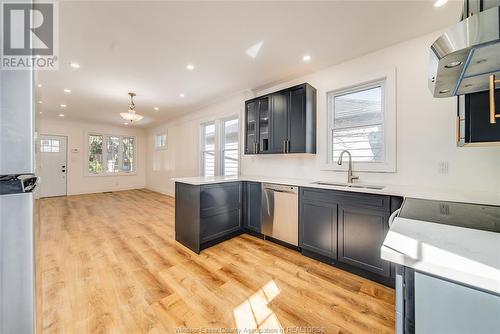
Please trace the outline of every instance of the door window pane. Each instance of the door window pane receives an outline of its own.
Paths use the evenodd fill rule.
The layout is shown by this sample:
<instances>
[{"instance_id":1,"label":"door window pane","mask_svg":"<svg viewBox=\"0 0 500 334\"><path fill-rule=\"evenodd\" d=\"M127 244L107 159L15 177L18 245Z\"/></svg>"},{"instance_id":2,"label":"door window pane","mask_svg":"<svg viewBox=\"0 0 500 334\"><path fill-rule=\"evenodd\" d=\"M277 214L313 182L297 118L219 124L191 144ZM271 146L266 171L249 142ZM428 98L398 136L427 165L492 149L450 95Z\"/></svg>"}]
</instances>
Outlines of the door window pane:
<instances>
[{"instance_id":1,"label":"door window pane","mask_svg":"<svg viewBox=\"0 0 500 334\"><path fill-rule=\"evenodd\" d=\"M108 137L107 143L106 162L106 171L109 172L118 172L119 170L119 160L118 162L119 146L120 142L119 137Z\"/></svg>"},{"instance_id":2,"label":"door window pane","mask_svg":"<svg viewBox=\"0 0 500 334\"><path fill-rule=\"evenodd\" d=\"M103 170L102 164L103 158L102 154L103 152L103 136L99 135L89 135L89 151L88 168L89 172L94 174L101 173Z\"/></svg>"},{"instance_id":3,"label":"door window pane","mask_svg":"<svg viewBox=\"0 0 500 334\"><path fill-rule=\"evenodd\" d=\"M60 151L60 142L59 140L51 139L42 139L40 148L41 147L40 151L43 153L59 153Z\"/></svg>"},{"instance_id":4,"label":"door window pane","mask_svg":"<svg viewBox=\"0 0 500 334\"><path fill-rule=\"evenodd\" d=\"M135 169L135 163L134 159L135 151L135 142L134 144L135 139L132 137L123 137L123 158L122 171L127 172L133 172Z\"/></svg>"}]
</instances>

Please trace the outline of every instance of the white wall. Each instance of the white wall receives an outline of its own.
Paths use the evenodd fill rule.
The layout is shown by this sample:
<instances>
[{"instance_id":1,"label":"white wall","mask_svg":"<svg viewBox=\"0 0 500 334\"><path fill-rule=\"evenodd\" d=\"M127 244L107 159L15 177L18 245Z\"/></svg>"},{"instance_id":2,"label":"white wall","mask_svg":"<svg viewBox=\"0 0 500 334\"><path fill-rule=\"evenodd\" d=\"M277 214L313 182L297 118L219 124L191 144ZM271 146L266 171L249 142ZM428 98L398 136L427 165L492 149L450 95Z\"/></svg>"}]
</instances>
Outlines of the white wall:
<instances>
[{"instance_id":1,"label":"white wall","mask_svg":"<svg viewBox=\"0 0 500 334\"><path fill-rule=\"evenodd\" d=\"M317 131L317 155L290 155L242 156L241 174L246 175L259 175L345 181L345 172L322 171L326 157L326 106L326 92L374 78L375 74L396 68L397 148L397 173L356 173L363 182L421 186L466 192L487 192L500 193L500 176L497 169L500 164L500 148L458 148L455 143L456 131L456 99L434 99L427 87L428 48L441 32L431 34L393 46L273 87L257 93L258 95L306 81L317 88ZM173 176L198 176L199 155L198 150L198 135L200 122L239 111L242 117L245 96L241 94L221 103L217 103L196 112L196 116L188 117L164 124L160 128L168 128L170 145L166 152L152 151L152 137L159 127L148 132L148 158L147 187L173 195L173 184L169 179ZM438 167L440 162L447 162L449 167L448 174L439 174Z\"/></svg>"},{"instance_id":2,"label":"white wall","mask_svg":"<svg viewBox=\"0 0 500 334\"><path fill-rule=\"evenodd\" d=\"M242 101L246 100L244 94L236 94L222 102L211 105L150 130L147 135L147 162L146 185L149 189L174 196L174 183L169 180L173 177L190 176L197 176L200 172L200 153L199 149L200 131L200 124L208 121L233 115L242 114L244 107ZM167 149L156 150L154 146L154 136L167 131Z\"/></svg>"},{"instance_id":3,"label":"white wall","mask_svg":"<svg viewBox=\"0 0 500 334\"><path fill-rule=\"evenodd\" d=\"M110 126L90 123L76 122L41 118L38 127L38 133L41 135L59 135L67 137L68 164L67 177L67 191L68 195L142 188L145 188L146 162L146 139L145 130L141 129ZM112 176L89 176L85 174L86 162L86 134L91 131L106 134L129 135L135 136L137 141L136 146L136 173L130 175ZM78 153L72 153L72 149L78 149Z\"/></svg>"}]
</instances>

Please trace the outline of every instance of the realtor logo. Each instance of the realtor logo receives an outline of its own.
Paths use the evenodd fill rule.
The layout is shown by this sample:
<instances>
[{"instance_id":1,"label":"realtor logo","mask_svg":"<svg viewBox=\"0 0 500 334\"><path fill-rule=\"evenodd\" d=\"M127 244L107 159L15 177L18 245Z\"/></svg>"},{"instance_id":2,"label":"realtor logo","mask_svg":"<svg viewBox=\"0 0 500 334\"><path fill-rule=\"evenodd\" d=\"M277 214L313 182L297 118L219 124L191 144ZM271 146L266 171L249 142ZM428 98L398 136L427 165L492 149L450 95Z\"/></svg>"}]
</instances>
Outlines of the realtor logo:
<instances>
[{"instance_id":1,"label":"realtor logo","mask_svg":"<svg viewBox=\"0 0 500 334\"><path fill-rule=\"evenodd\" d=\"M6 70L36 69L39 70L50 70L58 68L57 59L58 44L57 3L25 3L21 2L13 3L7 3L3 2L1 18L2 40L1 69Z\"/></svg>"}]
</instances>

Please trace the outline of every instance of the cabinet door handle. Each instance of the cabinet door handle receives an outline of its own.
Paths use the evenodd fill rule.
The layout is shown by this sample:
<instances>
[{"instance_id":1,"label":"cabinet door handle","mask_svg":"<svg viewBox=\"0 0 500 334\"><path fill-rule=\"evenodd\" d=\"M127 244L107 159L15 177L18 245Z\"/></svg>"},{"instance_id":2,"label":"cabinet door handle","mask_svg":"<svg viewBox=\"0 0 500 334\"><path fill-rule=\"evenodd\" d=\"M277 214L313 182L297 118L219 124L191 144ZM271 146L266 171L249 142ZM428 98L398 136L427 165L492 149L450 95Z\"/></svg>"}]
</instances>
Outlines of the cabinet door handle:
<instances>
[{"instance_id":1,"label":"cabinet door handle","mask_svg":"<svg viewBox=\"0 0 500 334\"><path fill-rule=\"evenodd\" d=\"M283 143L283 153L286 153L286 140L284 140Z\"/></svg>"},{"instance_id":2,"label":"cabinet door handle","mask_svg":"<svg viewBox=\"0 0 500 334\"><path fill-rule=\"evenodd\" d=\"M286 149L287 153L290 153L290 142L288 139L286 142Z\"/></svg>"},{"instance_id":3,"label":"cabinet door handle","mask_svg":"<svg viewBox=\"0 0 500 334\"><path fill-rule=\"evenodd\" d=\"M495 101L495 87L497 83L500 83L500 79L496 79L494 75L490 75L489 80L489 88L490 108L490 124L495 124L496 122L496 118L500 118L500 114L496 114Z\"/></svg>"}]
</instances>

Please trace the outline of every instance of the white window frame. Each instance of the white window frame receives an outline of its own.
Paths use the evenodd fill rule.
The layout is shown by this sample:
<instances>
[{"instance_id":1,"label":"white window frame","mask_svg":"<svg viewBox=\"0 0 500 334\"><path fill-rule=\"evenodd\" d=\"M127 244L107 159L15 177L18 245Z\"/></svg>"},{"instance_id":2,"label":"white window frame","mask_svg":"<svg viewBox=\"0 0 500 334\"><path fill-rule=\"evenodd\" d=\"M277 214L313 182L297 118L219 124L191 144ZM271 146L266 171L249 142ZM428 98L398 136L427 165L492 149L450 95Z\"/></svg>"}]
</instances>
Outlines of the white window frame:
<instances>
[{"instance_id":1,"label":"white window frame","mask_svg":"<svg viewBox=\"0 0 500 334\"><path fill-rule=\"evenodd\" d=\"M208 121L200 124L200 146L199 144L200 152L200 176L205 176L204 156L206 152L210 152L207 150L205 150L205 127L212 124L214 125L214 151L213 149L214 155L214 176L219 175L218 171L220 167L218 161L218 154L217 152L220 145L217 141L221 138L218 133L219 131L218 121Z\"/></svg>"},{"instance_id":2,"label":"white window frame","mask_svg":"<svg viewBox=\"0 0 500 334\"><path fill-rule=\"evenodd\" d=\"M95 131L85 132L84 143L85 147L84 170L84 176L96 177L119 176L132 176L137 175L137 159L138 153L137 148L138 146L137 137L133 135L129 135L107 134ZM103 136L103 159L104 157L104 151L107 146L107 138L112 137L119 137L118 161L119 171L117 172L110 172L104 171L100 173L91 173L89 170L89 156L90 152L89 147L89 135L99 136ZM134 138L134 154L133 158L134 164L134 170L130 172L122 171L123 163L123 138ZM103 165L104 167L104 160Z\"/></svg>"},{"instance_id":3,"label":"white window frame","mask_svg":"<svg viewBox=\"0 0 500 334\"><path fill-rule=\"evenodd\" d=\"M363 172L384 172L391 173L396 172L396 165L397 159L396 154L397 150L396 143L396 76L395 69L387 71L382 75L369 80L356 83L340 89L332 90L326 93L327 101L327 170L342 171L347 170L348 163L346 159L342 166L337 165L337 161L333 161L333 143L332 132L334 129L334 97L365 90L376 87L382 86L383 98L383 120L384 142L384 160L380 162L357 162L353 161L353 170Z\"/></svg>"},{"instance_id":4,"label":"white window frame","mask_svg":"<svg viewBox=\"0 0 500 334\"><path fill-rule=\"evenodd\" d=\"M154 145L156 150L166 150L168 146L168 131L166 130L160 133L155 134L154 139ZM164 145L161 146L157 146L157 138L160 136L165 136L165 141Z\"/></svg>"},{"instance_id":5,"label":"white window frame","mask_svg":"<svg viewBox=\"0 0 500 334\"><path fill-rule=\"evenodd\" d=\"M205 173L204 168L204 164L203 157L205 152L204 149L204 126L211 124L215 124L215 142L214 153L215 163L214 176L223 176L224 154L224 123L229 120L238 119L238 171L236 176L240 176L241 164L241 120L239 115L233 115L201 123L200 125L199 156L199 175L203 177Z\"/></svg>"},{"instance_id":6,"label":"white window frame","mask_svg":"<svg viewBox=\"0 0 500 334\"><path fill-rule=\"evenodd\" d=\"M238 120L238 141L237 145L238 155L238 167L236 176L240 176L241 160L241 144L240 146L241 138L241 128L240 117L237 115L233 115L219 120L220 124L220 159L219 157L220 163L220 175L224 175L224 167L225 145L225 122L233 120Z\"/></svg>"}]
</instances>

